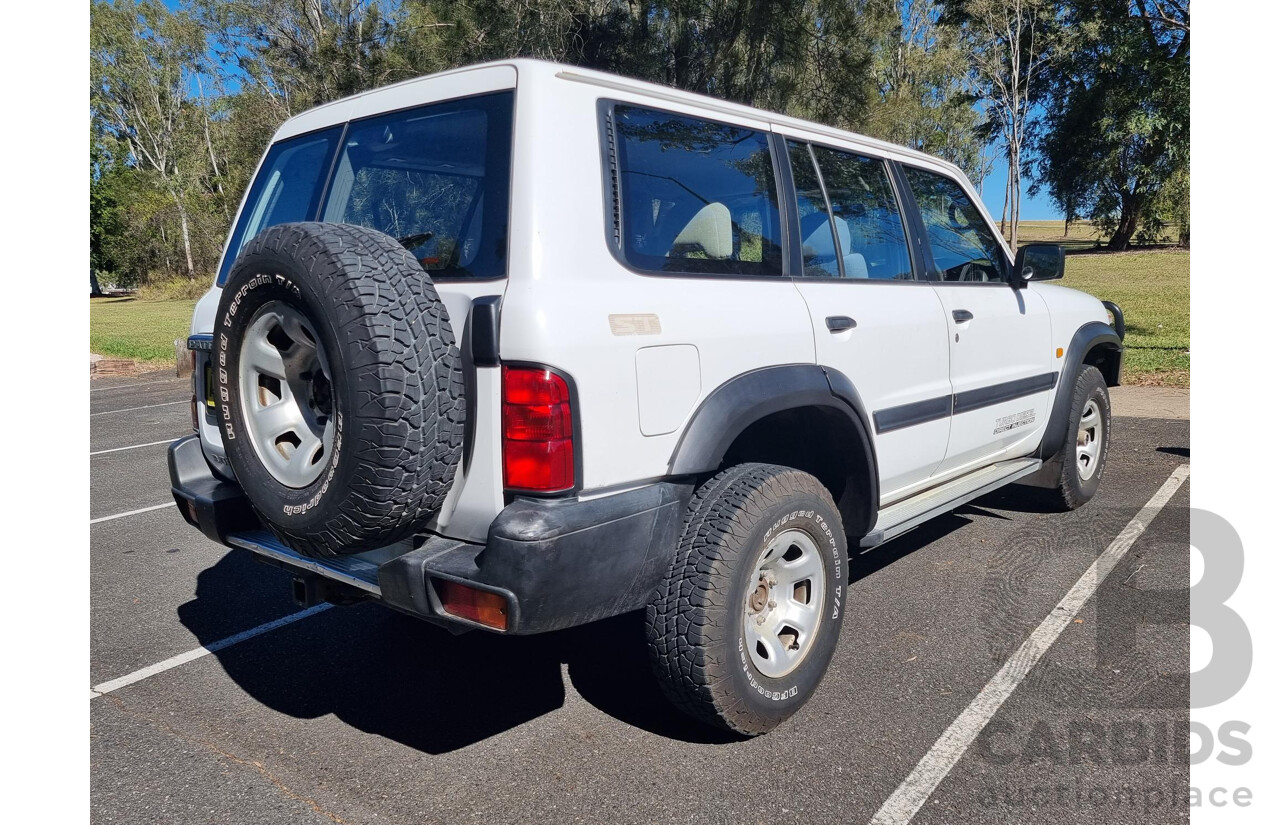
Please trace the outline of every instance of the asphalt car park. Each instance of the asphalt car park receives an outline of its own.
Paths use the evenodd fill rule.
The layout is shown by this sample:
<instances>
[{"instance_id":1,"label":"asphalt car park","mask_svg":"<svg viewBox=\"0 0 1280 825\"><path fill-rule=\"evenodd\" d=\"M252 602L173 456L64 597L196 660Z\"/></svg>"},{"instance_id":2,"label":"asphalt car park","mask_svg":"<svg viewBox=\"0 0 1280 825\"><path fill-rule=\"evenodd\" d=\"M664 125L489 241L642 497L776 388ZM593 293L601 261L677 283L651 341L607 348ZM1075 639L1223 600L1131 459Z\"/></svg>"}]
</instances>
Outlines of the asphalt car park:
<instances>
[{"instance_id":1,"label":"asphalt car park","mask_svg":"<svg viewBox=\"0 0 1280 825\"><path fill-rule=\"evenodd\" d=\"M301 611L291 600L288 574L209 541L183 523L169 495L164 443L189 431L187 381L153 375L97 380L91 384L91 805L98 822L455 822L459 821L650 822L1025 822L1166 822L1185 817L1189 687L1188 421L1115 417L1107 474L1097 498L1075 513L1055 512L1036 491L1008 487L852 560L848 610L836 657L816 696L797 715L766 736L746 741L695 725L666 704L648 670L641 620L634 615L540 637L506 638L478 632L457 636L371 604Z\"/></svg>"}]
</instances>

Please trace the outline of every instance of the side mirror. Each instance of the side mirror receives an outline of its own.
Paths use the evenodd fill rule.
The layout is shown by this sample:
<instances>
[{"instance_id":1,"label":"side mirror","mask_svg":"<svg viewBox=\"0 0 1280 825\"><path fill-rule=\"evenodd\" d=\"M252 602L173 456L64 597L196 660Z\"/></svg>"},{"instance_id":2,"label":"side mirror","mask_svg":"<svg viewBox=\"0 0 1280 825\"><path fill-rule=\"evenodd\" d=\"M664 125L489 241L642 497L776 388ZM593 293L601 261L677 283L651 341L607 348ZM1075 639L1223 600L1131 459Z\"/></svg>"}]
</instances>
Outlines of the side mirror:
<instances>
[{"instance_id":1,"label":"side mirror","mask_svg":"<svg viewBox=\"0 0 1280 825\"><path fill-rule=\"evenodd\" d=\"M1054 244L1032 243L1021 247L1016 254L1012 284L1013 288L1022 288L1027 281L1063 279L1065 270L1065 252L1061 246Z\"/></svg>"}]
</instances>

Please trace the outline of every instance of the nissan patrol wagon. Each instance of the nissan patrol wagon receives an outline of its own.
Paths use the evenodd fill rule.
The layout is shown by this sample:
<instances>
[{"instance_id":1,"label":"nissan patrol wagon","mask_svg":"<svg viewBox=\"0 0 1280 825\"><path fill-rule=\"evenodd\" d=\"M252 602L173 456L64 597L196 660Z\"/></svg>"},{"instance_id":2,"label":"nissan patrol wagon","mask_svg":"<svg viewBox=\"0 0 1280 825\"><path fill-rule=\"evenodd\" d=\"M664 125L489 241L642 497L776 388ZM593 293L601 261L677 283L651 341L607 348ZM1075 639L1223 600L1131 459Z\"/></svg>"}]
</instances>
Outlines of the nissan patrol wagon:
<instances>
[{"instance_id":1,"label":"nissan patrol wagon","mask_svg":"<svg viewBox=\"0 0 1280 825\"><path fill-rule=\"evenodd\" d=\"M675 704L696 718L748 735L764 733L795 712L816 690L837 644L848 597L848 554L877 546L978 496L1014 481L1051 488L1066 509L1093 497L1105 472L1110 430L1108 387L1120 383L1123 321L1118 308L1051 282L1064 274L1061 249L1036 243L1011 253L961 170L932 156L814 123L571 66L519 59L449 71L340 100L293 117L276 132L238 211L214 286L196 305L188 346L194 362L191 435L170 446L172 489L184 518L212 539L291 570L300 603L372 601L454 629L533 635L643 609L657 680Z\"/></svg>"}]
</instances>

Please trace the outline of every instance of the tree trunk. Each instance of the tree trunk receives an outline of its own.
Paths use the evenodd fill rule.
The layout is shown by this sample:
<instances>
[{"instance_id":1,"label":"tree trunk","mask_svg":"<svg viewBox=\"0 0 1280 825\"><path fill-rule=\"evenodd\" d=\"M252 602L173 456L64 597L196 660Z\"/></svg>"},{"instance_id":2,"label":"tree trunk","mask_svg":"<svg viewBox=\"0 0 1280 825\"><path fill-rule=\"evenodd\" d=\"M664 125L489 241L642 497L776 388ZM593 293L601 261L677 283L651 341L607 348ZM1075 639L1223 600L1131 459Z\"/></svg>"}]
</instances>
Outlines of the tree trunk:
<instances>
[{"instance_id":1,"label":"tree trunk","mask_svg":"<svg viewBox=\"0 0 1280 825\"><path fill-rule=\"evenodd\" d=\"M175 192L173 196L179 213L182 233L182 237L188 278L194 282L195 276L193 257L191 247L188 216L185 207Z\"/></svg>"},{"instance_id":2,"label":"tree trunk","mask_svg":"<svg viewBox=\"0 0 1280 825\"><path fill-rule=\"evenodd\" d=\"M1127 249L1131 240L1137 229L1138 223L1138 210L1136 200L1130 197L1123 197L1122 202L1121 214L1116 229L1107 246L1112 251L1123 251Z\"/></svg>"},{"instance_id":3,"label":"tree trunk","mask_svg":"<svg viewBox=\"0 0 1280 825\"><path fill-rule=\"evenodd\" d=\"M1020 166L1019 157L1020 153L1015 150L1010 152L1010 229L1009 240L1010 248L1016 252L1018 235L1018 223L1020 216Z\"/></svg>"},{"instance_id":4,"label":"tree trunk","mask_svg":"<svg viewBox=\"0 0 1280 825\"><path fill-rule=\"evenodd\" d=\"M1007 177L1004 195L1004 199L1001 216L1000 229L1002 237L1007 237L1007 216L1009 207L1010 185L1010 181Z\"/></svg>"}]
</instances>

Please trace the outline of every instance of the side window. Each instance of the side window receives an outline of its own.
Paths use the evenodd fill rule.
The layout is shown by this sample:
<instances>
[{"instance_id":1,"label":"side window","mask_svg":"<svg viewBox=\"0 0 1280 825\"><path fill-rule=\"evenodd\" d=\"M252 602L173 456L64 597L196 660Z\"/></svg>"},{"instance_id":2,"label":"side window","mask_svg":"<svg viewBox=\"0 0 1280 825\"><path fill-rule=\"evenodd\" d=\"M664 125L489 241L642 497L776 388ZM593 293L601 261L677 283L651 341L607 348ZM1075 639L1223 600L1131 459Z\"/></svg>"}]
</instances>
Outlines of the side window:
<instances>
[{"instance_id":1,"label":"side window","mask_svg":"<svg viewBox=\"0 0 1280 825\"><path fill-rule=\"evenodd\" d=\"M767 135L750 129L619 103L613 108L621 245L621 252L628 265L647 271L731 275L781 275L782 253L777 193Z\"/></svg>"},{"instance_id":2,"label":"side window","mask_svg":"<svg viewBox=\"0 0 1280 825\"><path fill-rule=\"evenodd\" d=\"M796 192L804 277L840 277L840 264L833 226L821 185L807 144L788 140L787 145L793 179Z\"/></svg>"},{"instance_id":3,"label":"side window","mask_svg":"<svg viewBox=\"0 0 1280 825\"><path fill-rule=\"evenodd\" d=\"M988 226L980 211L957 182L945 176L910 167L902 167L920 210L936 269L944 282L1001 282L1005 281L1006 259L1004 249Z\"/></svg>"},{"instance_id":4,"label":"side window","mask_svg":"<svg viewBox=\"0 0 1280 825\"><path fill-rule=\"evenodd\" d=\"M902 217L884 161L814 145L813 150L830 203L845 277L887 280L913 280L913 273Z\"/></svg>"},{"instance_id":5,"label":"side window","mask_svg":"<svg viewBox=\"0 0 1280 825\"><path fill-rule=\"evenodd\" d=\"M230 239L217 283L222 284L242 247L261 231L281 223L310 220L315 217L323 181L328 173L334 147L341 132L341 126L313 134L282 141L272 146L263 162L245 202L245 208Z\"/></svg>"}]
</instances>

